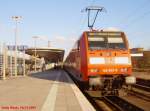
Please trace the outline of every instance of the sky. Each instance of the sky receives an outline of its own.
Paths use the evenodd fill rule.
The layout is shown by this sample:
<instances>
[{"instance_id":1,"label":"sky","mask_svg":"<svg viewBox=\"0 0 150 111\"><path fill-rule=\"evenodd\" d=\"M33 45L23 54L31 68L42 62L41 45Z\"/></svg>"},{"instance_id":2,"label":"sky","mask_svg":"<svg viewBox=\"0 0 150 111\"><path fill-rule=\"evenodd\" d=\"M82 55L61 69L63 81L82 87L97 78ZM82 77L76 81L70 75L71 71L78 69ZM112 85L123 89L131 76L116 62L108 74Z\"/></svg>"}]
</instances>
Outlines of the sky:
<instances>
[{"instance_id":1,"label":"sky","mask_svg":"<svg viewBox=\"0 0 150 111\"><path fill-rule=\"evenodd\" d=\"M87 26L87 13L80 11L91 5L104 7L108 12L103 12L99 14L95 24L95 29L104 29L110 27L114 27L119 29L125 32L128 38L130 44L130 48L135 47L143 47L146 49L150 49L150 7L150 0L0 0L0 42L2 43L4 42L9 45L13 45L15 42L15 37L14 33L15 27L15 21L13 21L12 16L22 16L22 17L18 24L18 36L17 40L19 45L23 44L33 48L34 44L34 41L32 37L35 36L41 37L37 41L37 47L46 47L49 40L52 48L61 48L69 51L72 47L74 43L79 37L84 30L89 30Z\"/></svg>"}]
</instances>

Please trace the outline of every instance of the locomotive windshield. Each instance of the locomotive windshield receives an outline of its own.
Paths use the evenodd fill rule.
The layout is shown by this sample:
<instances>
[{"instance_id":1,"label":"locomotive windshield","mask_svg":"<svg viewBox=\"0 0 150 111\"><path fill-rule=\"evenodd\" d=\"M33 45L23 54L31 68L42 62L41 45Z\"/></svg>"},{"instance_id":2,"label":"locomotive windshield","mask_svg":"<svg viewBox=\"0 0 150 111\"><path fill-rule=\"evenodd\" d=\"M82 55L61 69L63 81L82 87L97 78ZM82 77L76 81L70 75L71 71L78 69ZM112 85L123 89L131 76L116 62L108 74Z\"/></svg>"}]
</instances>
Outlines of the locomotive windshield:
<instances>
[{"instance_id":1,"label":"locomotive windshield","mask_svg":"<svg viewBox=\"0 0 150 111\"><path fill-rule=\"evenodd\" d=\"M125 41L124 40L122 36L121 37L121 33L108 33L104 32L106 33L88 33L88 41L89 49L95 50L104 49L126 49Z\"/></svg>"}]
</instances>

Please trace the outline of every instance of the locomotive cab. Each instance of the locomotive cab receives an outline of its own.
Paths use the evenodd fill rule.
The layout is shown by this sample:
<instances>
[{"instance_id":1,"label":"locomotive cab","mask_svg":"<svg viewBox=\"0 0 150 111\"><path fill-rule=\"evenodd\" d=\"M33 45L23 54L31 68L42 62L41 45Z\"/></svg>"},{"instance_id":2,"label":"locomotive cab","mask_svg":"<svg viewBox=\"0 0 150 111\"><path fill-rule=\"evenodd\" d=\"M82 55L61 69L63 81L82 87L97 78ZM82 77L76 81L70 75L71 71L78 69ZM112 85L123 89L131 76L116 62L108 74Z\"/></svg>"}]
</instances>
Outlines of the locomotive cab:
<instances>
[{"instance_id":1,"label":"locomotive cab","mask_svg":"<svg viewBox=\"0 0 150 111\"><path fill-rule=\"evenodd\" d=\"M86 33L87 43L87 60L88 64L87 69L88 67L88 73L89 83L90 87L100 86L100 88L104 91L109 92L109 89L111 93L113 89L114 90L117 90L121 88L124 83L129 84L133 84L136 82L135 77L131 76L132 70L130 53L129 49L128 42L124 33L122 32L116 32L100 31L96 31L92 32L92 31Z\"/></svg>"}]
</instances>

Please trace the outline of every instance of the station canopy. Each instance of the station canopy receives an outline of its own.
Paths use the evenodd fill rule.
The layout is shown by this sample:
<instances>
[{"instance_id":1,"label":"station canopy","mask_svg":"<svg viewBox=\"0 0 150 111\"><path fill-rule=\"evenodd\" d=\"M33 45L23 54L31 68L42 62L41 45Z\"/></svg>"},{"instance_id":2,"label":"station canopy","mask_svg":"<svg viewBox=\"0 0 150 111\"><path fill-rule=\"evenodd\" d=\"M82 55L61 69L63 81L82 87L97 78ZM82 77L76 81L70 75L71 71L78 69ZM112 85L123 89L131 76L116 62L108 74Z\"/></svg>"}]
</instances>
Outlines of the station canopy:
<instances>
[{"instance_id":1,"label":"station canopy","mask_svg":"<svg viewBox=\"0 0 150 111\"><path fill-rule=\"evenodd\" d=\"M35 51L36 51L36 55L39 57L41 58L44 57L45 61L48 62L53 62L57 63L58 62L62 62L63 60L64 54L64 50L62 49L58 49L46 47L47 48L35 48L37 49L33 48L28 48L26 51L26 53L32 56L34 56L35 55Z\"/></svg>"}]
</instances>

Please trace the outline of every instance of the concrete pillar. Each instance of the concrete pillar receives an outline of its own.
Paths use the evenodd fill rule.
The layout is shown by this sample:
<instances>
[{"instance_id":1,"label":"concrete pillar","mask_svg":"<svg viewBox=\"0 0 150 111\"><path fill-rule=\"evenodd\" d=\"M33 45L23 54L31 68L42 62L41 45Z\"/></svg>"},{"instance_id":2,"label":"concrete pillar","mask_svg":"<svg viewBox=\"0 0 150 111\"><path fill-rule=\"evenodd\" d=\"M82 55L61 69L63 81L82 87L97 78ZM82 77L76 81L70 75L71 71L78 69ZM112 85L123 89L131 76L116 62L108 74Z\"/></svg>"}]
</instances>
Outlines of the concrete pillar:
<instances>
[{"instance_id":1,"label":"concrete pillar","mask_svg":"<svg viewBox=\"0 0 150 111\"><path fill-rule=\"evenodd\" d=\"M25 72L26 69L25 58L25 49L23 52L23 76L27 75L26 74L26 70Z\"/></svg>"},{"instance_id":2,"label":"concrete pillar","mask_svg":"<svg viewBox=\"0 0 150 111\"><path fill-rule=\"evenodd\" d=\"M11 78L12 76L13 70L12 72L13 68L13 58L12 51L10 51L10 74Z\"/></svg>"},{"instance_id":3,"label":"concrete pillar","mask_svg":"<svg viewBox=\"0 0 150 111\"><path fill-rule=\"evenodd\" d=\"M6 52L6 46L7 45L3 44L3 55L2 53L3 57L3 70L2 79L5 80L6 78L6 55L7 57Z\"/></svg>"}]
</instances>

